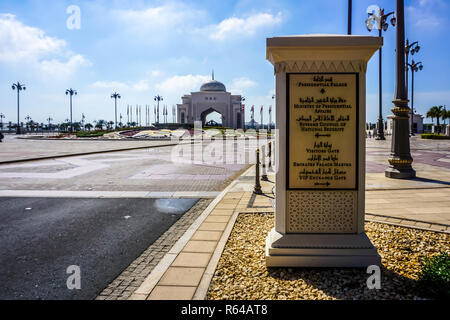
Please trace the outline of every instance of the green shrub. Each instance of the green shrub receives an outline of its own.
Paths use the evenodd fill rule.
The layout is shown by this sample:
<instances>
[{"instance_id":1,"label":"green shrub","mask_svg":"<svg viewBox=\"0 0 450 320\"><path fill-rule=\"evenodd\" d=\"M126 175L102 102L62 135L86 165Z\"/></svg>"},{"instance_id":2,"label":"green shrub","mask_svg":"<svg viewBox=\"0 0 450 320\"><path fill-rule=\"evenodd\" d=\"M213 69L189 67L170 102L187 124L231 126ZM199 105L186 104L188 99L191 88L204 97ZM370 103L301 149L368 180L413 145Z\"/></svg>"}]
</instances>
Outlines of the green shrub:
<instances>
[{"instance_id":1,"label":"green shrub","mask_svg":"<svg viewBox=\"0 0 450 320\"><path fill-rule=\"evenodd\" d=\"M448 136L436 134L421 134L421 139L450 139L450 137Z\"/></svg>"},{"instance_id":2,"label":"green shrub","mask_svg":"<svg viewBox=\"0 0 450 320\"><path fill-rule=\"evenodd\" d=\"M76 133L76 136L79 137L98 137L102 136L107 133L112 131L98 130L94 130L96 131L87 131L89 132L84 131L80 131Z\"/></svg>"},{"instance_id":3,"label":"green shrub","mask_svg":"<svg viewBox=\"0 0 450 320\"><path fill-rule=\"evenodd\" d=\"M442 253L440 254L429 258L425 258L422 262L422 270L419 275L418 284L418 289L424 296L439 299L450 299L450 256L446 253Z\"/></svg>"}]
</instances>

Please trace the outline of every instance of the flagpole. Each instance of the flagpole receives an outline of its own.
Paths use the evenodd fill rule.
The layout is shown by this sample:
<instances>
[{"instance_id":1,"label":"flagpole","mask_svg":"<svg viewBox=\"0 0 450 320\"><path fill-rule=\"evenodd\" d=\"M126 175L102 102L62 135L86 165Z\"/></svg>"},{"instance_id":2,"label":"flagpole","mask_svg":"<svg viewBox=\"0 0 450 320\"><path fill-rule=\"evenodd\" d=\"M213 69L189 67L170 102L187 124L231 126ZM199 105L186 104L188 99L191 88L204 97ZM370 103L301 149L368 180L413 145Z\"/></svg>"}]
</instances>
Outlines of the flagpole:
<instances>
[{"instance_id":1,"label":"flagpole","mask_svg":"<svg viewBox=\"0 0 450 320\"><path fill-rule=\"evenodd\" d=\"M260 129L264 129L263 118L263 106L261 106L261 111L260 109L261 117L261 122Z\"/></svg>"}]
</instances>

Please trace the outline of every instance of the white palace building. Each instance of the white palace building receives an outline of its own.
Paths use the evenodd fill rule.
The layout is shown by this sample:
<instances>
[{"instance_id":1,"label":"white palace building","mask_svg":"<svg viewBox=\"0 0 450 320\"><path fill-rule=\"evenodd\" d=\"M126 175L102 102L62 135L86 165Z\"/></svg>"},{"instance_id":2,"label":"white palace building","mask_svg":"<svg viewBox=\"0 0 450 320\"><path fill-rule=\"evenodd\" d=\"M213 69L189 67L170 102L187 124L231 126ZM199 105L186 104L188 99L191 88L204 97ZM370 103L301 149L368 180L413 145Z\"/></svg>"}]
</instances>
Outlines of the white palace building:
<instances>
[{"instance_id":1,"label":"white palace building","mask_svg":"<svg viewBox=\"0 0 450 320\"><path fill-rule=\"evenodd\" d=\"M201 121L203 126L205 125L207 116L215 111L221 115L222 125L224 127L229 127L235 129L239 129L244 128L245 118L242 102L242 95L233 95L229 92L227 92L224 84L218 81L214 80L214 72L211 80L203 84L198 92L193 92L189 95L184 95L182 98L182 103L177 105L177 115L178 123L183 124L194 124L194 121Z\"/></svg>"}]
</instances>

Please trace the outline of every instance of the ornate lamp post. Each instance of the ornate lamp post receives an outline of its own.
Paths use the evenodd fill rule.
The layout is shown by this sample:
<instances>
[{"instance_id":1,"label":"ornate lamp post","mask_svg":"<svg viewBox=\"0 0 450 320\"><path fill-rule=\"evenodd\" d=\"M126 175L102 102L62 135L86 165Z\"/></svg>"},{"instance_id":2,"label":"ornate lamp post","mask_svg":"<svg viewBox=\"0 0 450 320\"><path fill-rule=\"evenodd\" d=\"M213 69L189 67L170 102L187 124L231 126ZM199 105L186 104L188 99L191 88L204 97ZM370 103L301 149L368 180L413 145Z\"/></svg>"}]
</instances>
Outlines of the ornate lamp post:
<instances>
[{"instance_id":1,"label":"ornate lamp post","mask_svg":"<svg viewBox=\"0 0 450 320\"><path fill-rule=\"evenodd\" d=\"M2 113L0 113L0 130L3 130L3 120L5 117L6 116Z\"/></svg>"},{"instance_id":2,"label":"ornate lamp post","mask_svg":"<svg viewBox=\"0 0 450 320\"><path fill-rule=\"evenodd\" d=\"M159 124L159 102L162 101L163 101L163 97L159 95L155 96L154 100L157 101L157 116L156 123Z\"/></svg>"},{"instance_id":3,"label":"ornate lamp post","mask_svg":"<svg viewBox=\"0 0 450 320\"><path fill-rule=\"evenodd\" d=\"M271 131L272 118L271 116L272 112L272 108L271 106L269 110L270 122L270 133ZM274 108L276 105L276 99L275 101L276 95L274 94L272 95L273 103Z\"/></svg>"},{"instance_id":4,"label":"ornate lamp post","mask_svg":"<svg viewBox=\"0 0 450 320\"><path fill-rule=\"evenodd\" d=\"M12 88L13 90L17 90L17 128L16 133L19 134L21 133L20 122L20 112L19 114L20 106L20 91L25 90L27 90L26 89L25 85L20 83L21 82L16 82L18 83L13 83Z\"/></svg>"},{"instance_id":5,"label":"ornate lamp post","mask_svg":"<svg viewBox=\"0 0 450 320\"><path fill-rule=\"evenodd\" d=\"M51 128L51 121L54 120L50 117L46 119L48 122L48 129L50 132Z\"/></svg>"},{"instance_id":6,"label":"ornate lamp post","mask_svg":"<svg viewBox=\"0 0 450 320\"><path fill-rule=\"evenodd\" d=\"M384 15L384 9L380 9L377 14L373 13L368 13L369 17L366 20L366 26L369 31L371 31L375 28L377 28L379 32L379 37L383 36L382 35L382 31L387 31L389 25L386 21L389 16L394 14L394 11ZM384 128L382 112L382 49L380 46L379 53L379 112L378 125L377 140L385 140L384 133ZM393 27L396 23L396 18L392 17L390 21ZM375 22L375 27L374 24L374 20Z\"/></svg>"},{"instance_id":7,"label":"ornate lamp post","mask_svg":"<svg viewBox=\"0 0 450 320\"><path fill-rule=\"evenodd\" d=\"M264 125L263 120L264 122L263 115L263 106L261 106L260 113L261 122L260 126L260 130L263 130L264 129Z\"/></svg>"},{"instance_id":8,"label":"ornate lamp post","mask_svg":"<svg viewBox=\"0 0 450 320\"><path fill-rule=\"evenodd\" d=\"M69 95L70 97L70 132L73 132L73 127L72 110L72 99L73 95L77 95L77 91L71 88L66 90L66 95Z\"/></svg>"},{"instance_id":9,"label":"ornate lamp post","mask_svg":"<svg viewBox=\"0 0 450 320\"><path fill-rule=\"evenodd\" d=\"M421 62L414 62L414 60L413 59L411 64L407 63L407 68L408 66L411 71L412 76L411 81L412 81L411 92L411 110L410 129L410 133L412 137L414 134L413 126L414 106L414 72L416 72L423 69L423 66Z\"/></svg>"},{"instance_id":10,"label":"ornate lamp post","mask_svg":"<svg viewBox=\"0 0 450 320\"><path fill-rule=\"evenodd\" d=\"M419 46L417 41L414 42L410 44L408 39L406 39L405 49L406 61L406 69L408 69L409 58L409 54L410 52L412 56L413 55L416 53L418 53L421 47ZM406 86L408 92L408 74L406 71Z\"/></svg>"},{"instance_id":11,"label":"ornate lamp post","mask_svg":"<svg viewBox=\"0 0 450 320\"><path fill-rule=\"evenodd\" d=\"M404 6L404 0L396 0L396 15L398 20L396 34L396 89L394 101L394 106L392 109L393 115L393 128L391 149L391 153L388 160L390 165L385 171L385 177L401 179L414 178L416 174L412 166L413 159L410 152L410 148L408 114L410 110L408 103L405 79L405 57Z\"/></svg>"},{"instance_id":12,"label":"ornate lamp post","mask_svg":"<svg viewBox=\"0 0 450 320\"><path fill-rule=\"evenodd\" d=\"M408 75L409 55L410 52L412 56L413 55L419 52L420 48L417 41L414 42L410 44L408 39L406 39L405 49L406 61L406 75L405 73L406 79L406 89L408 94L408 86L409 84L408 79ZM411 122L410 135L414 135L412 127L413 122L412 117L413 119L413 108L411 108Z\"/></svg>"},{"instance_id":13,"label":"ornate lamp post","mask_svg":"<svg viewBox=\"0 0 450 320\"><path fill-rule=\"evenodd\" d=\"M350 35L352 34L352 4L352 0L348 0L348 19L347 34Z\"/></svg>"},{"instance_id":14,"label":"ornate lamp post","mask_svg":"<svg viewBox=\"0 0 450 320\"><path fill-rule=\"evenodd\" d=\"M117 123L117 99L121 99L121 95L119 93L115 92L112 95L111 93L111 98L115 100L115 126L116 130L118 128Z\"/></svg>"},{"instance_id":15,"label":"ornate lamp post","mask_svg":"<svg viewBox=\"0 0 450 320\"><path fill-rule=\"evenodd\" d=\"M241 128L241 126L244 131L245 129L245 104L242 103L246 101L246 98L243 96L241 96L240 104L241 118L241 123L236 127Z\"/></svg>"},{"instance_id":16,"label":"ornate lamp post","mask_svg":"<svg viewBox=\"0 0 450 320\"><path fill-rule=\"evenodd\" d=\"M32 118L28 115L25 117L26 123L26 128L28 132L28 128L31 127L31 123L30 123Z\"/></svg>"}]
</instances>

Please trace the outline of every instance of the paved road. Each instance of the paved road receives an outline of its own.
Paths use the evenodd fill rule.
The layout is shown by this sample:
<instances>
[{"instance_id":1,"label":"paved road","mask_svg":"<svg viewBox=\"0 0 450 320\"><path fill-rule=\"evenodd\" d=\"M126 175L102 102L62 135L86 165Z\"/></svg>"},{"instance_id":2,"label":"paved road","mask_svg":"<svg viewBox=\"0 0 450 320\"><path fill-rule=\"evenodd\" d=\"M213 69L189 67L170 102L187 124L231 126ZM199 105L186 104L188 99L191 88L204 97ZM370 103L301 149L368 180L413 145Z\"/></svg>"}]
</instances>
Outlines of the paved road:
<instances>
[{"instance_id":1,"label":"paved road","mask_svg":"<svg viewBox=\"0 0 450 320\"><path fill-rule=\"evenodd\" d=\"M0 270L0 299L92 299L164 232L185 212L196 203L198 199L90 199L0 198ZM66 285L67 277L66 271L69 265L78 265L81 270L81 290L68 290Z\"/></svg>"},{"instance_id":2,"label":"paved road","mask_svg":"<svg viewBox=\"0 0 450 320\"><path fill-rule=\"evenodd\" d=\"M245 163L226 164L222 161L202 163L193 163L190 156L182 156L173 162L174 146L80 156L10 164L0 164L0 299L92 299L114 279L200 198L216 196L234 176L247 167ZM69 265L78 265L81 269L82 290L69 291L66 286L67 277L66 270ZM16 152L28 153L27 144L18 143ZM83 142L88 149L97 147L94 142ZM227 154L234 153L237 148L236 144ZM36 145L44 146L39 140Z\"/></svg>"}]
</instances>

